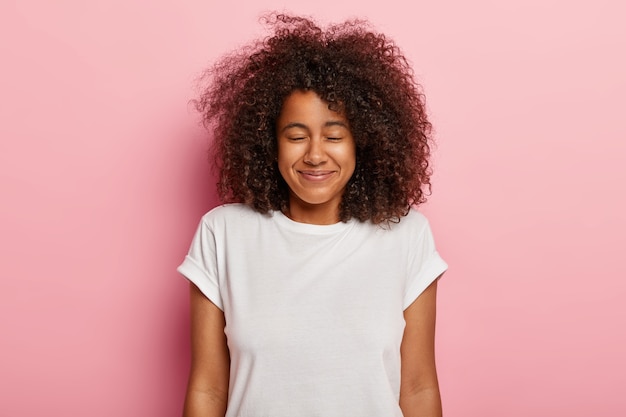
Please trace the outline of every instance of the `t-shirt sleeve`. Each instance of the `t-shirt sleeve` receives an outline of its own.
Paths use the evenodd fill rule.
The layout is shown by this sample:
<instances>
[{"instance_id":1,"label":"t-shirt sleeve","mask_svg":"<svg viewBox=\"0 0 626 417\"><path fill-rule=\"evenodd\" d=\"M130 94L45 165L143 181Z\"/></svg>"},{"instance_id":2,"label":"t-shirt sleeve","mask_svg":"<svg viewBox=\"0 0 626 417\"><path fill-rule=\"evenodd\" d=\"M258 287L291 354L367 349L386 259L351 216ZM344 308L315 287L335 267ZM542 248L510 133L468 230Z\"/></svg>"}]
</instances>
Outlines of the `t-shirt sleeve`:
<instances>
[{"instance_id":1,"label":"t-shirt sleeve","mask_svg":"<svg viewBox=\"0 0 626 417\"><path fill-rule=\"evenodd\" d=\"M430 284L436 280L441 274L447 270L448 266L445 261L441 258L436 249L432 232L427 220L417 235L415 239L411 239L411 248L409 257L408 274L403 305L403 309L409 307Z\"/></svg>"},{"instance_id":2,"label":"t-shirt sleeve","mask_svg":"<svg viewBox=\"0 0 626 417\"><path fill-rule=\"evenodd\" d=\"M212 231L203 219L200 223L191 244L189 251L181 265L177 269L181 274L198 287L203 294L220 309L224 309L219 286L215 237Z\"/></svg>"}]
</instances>

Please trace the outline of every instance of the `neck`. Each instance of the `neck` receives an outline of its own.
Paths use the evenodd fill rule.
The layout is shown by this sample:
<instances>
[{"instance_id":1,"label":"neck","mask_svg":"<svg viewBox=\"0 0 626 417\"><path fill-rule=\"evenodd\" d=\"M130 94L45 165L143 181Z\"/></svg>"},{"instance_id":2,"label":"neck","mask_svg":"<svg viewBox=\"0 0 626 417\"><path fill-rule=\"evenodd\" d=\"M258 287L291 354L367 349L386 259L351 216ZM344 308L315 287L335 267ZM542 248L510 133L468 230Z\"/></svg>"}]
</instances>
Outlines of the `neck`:
<instances>
[{"instance_id":1,"label":"neck","mask_svg":"<svg viewBox=\"0 0 626 417\"><path fill-rule=\"evenodd\" d=\"M324 205L300 204L294 204L291 203L283 213L292 220L301 223L321 225L329 225L338 223L340 221L339 216L339 207L335 205L334 207L324 207Z\"/></svg>"}]
</instances>

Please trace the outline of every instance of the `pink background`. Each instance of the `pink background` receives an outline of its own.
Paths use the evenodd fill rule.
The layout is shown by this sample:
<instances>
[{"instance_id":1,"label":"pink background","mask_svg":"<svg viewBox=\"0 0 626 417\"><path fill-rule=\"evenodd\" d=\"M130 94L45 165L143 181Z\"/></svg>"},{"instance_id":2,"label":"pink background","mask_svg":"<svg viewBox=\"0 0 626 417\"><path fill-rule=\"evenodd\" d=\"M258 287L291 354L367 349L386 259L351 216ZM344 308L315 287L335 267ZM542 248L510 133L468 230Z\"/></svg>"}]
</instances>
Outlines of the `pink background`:
<instances>
[{"instance_id":1,"label":"pink background","mask_svg":"<svg viewBox=\"0 0 626 417\"><path fill-rule=\"evenodd\" d=\"M4 1L0 7L0 48L2 60L0 83L0 278L0 416L172 416L180 413L188 364L187 283L174 271L186 251L200 215L216 204L205 160L206 139L187 103L194 95L193 79L219 55L263 32L256 20L263 10L284 9L314 15L325 22L361 15L395 39L406 52L425 88L439 144L435 160L434 195L424 210L432 221L440 250L451 267L440 287L438 362L446 416L626 416L626 308L625 216L626 142L626 35L624 2L547 0L414 2L411 9L391 0L376 2L323 0L241 1L237 2L145 0Z\"/></svg>"}]
</instances>

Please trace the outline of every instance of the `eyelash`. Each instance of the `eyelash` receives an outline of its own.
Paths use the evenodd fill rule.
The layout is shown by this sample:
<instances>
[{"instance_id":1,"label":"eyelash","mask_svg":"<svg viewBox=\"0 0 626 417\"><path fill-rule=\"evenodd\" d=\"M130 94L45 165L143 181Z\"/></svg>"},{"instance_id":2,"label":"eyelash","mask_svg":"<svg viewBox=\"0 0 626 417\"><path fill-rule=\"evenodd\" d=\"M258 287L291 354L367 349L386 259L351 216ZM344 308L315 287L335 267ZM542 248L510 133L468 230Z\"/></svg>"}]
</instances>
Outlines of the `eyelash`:
<instances>
[{"instance_id":1,"label":"eyelash","mask_svg":"<svg viewBox=\"0 0 626 417\"><path fill-rule=\"evenodd\" d=\"M338 141L342 139L341 137L327 137L326 139L330 141ZM306 137L295 137L293 138L289 138L289 140L296 141L298 141L306 139Z\"/></svg>"}]
</instances>

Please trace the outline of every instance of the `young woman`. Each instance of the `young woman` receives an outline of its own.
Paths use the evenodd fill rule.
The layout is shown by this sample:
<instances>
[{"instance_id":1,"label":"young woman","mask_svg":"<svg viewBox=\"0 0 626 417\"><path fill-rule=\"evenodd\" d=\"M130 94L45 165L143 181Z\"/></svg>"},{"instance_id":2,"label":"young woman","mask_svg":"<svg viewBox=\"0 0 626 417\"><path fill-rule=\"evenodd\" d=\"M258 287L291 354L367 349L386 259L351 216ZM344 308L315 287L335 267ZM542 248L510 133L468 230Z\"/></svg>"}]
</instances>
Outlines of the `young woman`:
<instances>
[{"instance_id":1,"label":"young woman","mask_svg":"<svg viewBox=\"0 0 626 417\"><path fill-rule=\"evenodd\" d=\"M185 416L271 417L318 416L384 417L441 416L441 406L434 356L436 281L448 267L437 253L427 220L412 207L424 202L430 183L429 156L430 126L425 113L423 96L402 53L386 36L370 31L363 22L351 21L322 30L308 19L274 14L267 19L275 34L223 58L208 73L210 81L198 103L206 124L215 133L214 155L219 174L219 191L224 203L203 216L189 252L178 270L191 281L192 363L185 404Z\"/></svg>"}]
</instances>

